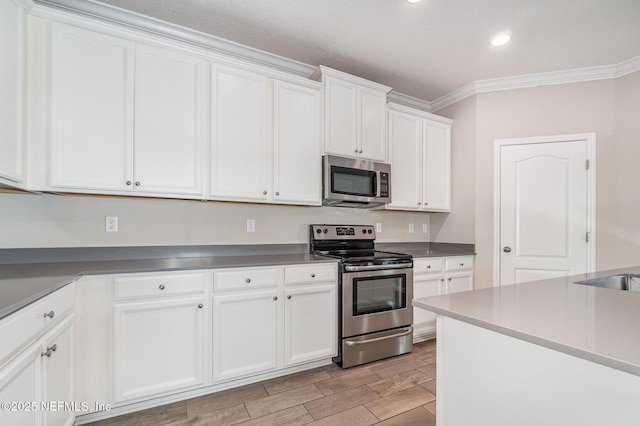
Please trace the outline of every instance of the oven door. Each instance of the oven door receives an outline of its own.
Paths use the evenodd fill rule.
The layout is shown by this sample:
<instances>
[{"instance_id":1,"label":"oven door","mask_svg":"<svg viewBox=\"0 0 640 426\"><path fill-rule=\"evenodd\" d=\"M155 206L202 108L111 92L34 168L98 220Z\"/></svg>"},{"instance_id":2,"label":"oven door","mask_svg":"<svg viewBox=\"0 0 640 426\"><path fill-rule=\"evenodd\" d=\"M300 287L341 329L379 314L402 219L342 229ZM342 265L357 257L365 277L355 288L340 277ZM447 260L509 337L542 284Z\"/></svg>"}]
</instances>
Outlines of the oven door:
<instances>
[{"instance_id":1,"label":"oven door","mask_svg":"<svg viewBox=\"0 0 640 426\"><path fill-rule=\"evenodd\" d=\"M411 325L413 321L413 311L411 303L413 296L413 270L403 265L399 268L393 268L394 265L355 266L344 265L345 271L342 276L342 337L348 337Z\"/></svg>"}]
</instances>

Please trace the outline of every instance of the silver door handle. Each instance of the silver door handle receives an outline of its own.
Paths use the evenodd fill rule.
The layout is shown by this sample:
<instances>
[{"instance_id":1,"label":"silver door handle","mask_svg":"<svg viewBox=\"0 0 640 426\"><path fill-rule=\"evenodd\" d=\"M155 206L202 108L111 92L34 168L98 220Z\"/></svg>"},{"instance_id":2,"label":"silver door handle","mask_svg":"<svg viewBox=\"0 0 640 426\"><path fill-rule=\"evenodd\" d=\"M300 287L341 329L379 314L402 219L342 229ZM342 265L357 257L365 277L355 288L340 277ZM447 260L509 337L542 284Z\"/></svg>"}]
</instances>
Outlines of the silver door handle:
<instances>
[{"instance_id":1,"label":"silver door handle","mask_svg":"<svg viewBox=\"0 0 640 426\"><path fill-rule=\"evenodd\" d=\"M408 269L413 267L412 263L404 263L402 264L391 264L379 265L357 266L353 266L349 265L345 266L345 271L348 272L371 271L376 270L401 269Z\"/></svg>"},{"instance_id":2,"label":"silver door handle","mask_svg":"<svg viewBox=\"0 0 640 426\"><path fill-rule=\"evenodd\" d=\"M376 338L366 340L356 341L345 341L346 346L354 346L372 343L375 342L382 341L394 338L406 336L413 332L413 328L411 326L408 330L402 333Z\"/></svg>"},{"instance_id":3,"label":"silver door handle","mask_svg":"<svg viewBox=\"0 0 640 426\"><path fill-rule=\"evenodd\" d=\"M509 246L505 246L503 249L503 250L505 253L509 253L511 252L511 248Z\"/></svg>"}]
</instances>

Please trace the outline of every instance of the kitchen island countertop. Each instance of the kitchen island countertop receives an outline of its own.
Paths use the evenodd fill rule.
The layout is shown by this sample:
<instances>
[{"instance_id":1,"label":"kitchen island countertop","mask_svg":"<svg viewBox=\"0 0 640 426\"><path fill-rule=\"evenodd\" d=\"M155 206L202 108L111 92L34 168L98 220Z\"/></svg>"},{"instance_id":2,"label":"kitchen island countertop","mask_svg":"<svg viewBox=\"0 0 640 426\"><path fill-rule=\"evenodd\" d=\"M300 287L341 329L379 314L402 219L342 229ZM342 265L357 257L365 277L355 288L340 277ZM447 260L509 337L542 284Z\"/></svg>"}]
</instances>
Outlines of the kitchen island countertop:
<instances>
[{"instance_id":1,"label":"kitchen island countertop","mask_svg":"<svg viewBox=\"0 0 640 426\"><path fill-rule=\"evenodd\" d=\"M413 305L460 321L545 347L632 374L640 376L640 293L594 287L575 283L576 281L624 273L640 273L640 266L524 283L431 297L415 299Z\"/></svg>"}]
</instances>

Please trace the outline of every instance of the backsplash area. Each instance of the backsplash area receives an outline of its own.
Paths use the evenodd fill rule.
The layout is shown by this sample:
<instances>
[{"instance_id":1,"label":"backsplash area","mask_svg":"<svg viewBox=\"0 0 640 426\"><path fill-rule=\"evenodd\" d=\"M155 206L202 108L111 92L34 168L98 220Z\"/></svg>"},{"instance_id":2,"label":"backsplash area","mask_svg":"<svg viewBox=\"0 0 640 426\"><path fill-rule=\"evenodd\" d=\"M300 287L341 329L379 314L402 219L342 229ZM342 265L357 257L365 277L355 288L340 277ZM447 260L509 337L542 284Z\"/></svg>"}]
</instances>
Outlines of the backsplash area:
<instances>
[{"instance_id":1,"label":"backsplash area","mask_svg":"<svg viewBox=\"0 0 640 426\"><path fill-rule=\"evenodd\" d=\"M350 209L346 208L316 207L238 203L84 196L63 196L47 194L0 194L0 248L91 247L178 245L261 244L305 244L308 239L308 225L314 223L355 224L382 224L382 231L377 234L377 242L419 242L430 241L430 213ZM118 232L105 232L105 216L118 216ZM247 232L247 222L250 218L255 221L255 232ZM408 232L411 223L415 231ZM423 225L427 225L427 232L423 233Z\"/></svg>"}]
</instances>

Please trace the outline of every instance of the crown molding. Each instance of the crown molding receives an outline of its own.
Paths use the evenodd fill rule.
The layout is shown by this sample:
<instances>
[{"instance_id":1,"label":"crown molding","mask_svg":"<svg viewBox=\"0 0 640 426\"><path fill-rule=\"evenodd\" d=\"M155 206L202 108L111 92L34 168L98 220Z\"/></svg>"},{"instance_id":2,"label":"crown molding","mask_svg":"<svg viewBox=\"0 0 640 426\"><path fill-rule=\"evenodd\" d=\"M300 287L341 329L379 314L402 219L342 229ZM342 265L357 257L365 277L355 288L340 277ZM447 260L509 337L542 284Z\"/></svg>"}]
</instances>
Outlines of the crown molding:
<instances>
[{"instance_id":1,"label":"crown molding","mask_svg":"<svg viewBox=\"0 0 640 426\"><path fill-rule=\"evenodd\" d=\"M574 83L617 78L640 70L640 56L614 65L591 67L524 75L502 78L474 81L430 103L432 113L476 94L496 91L526 88L548 85Z\"/></svg>"}]
</instances>

